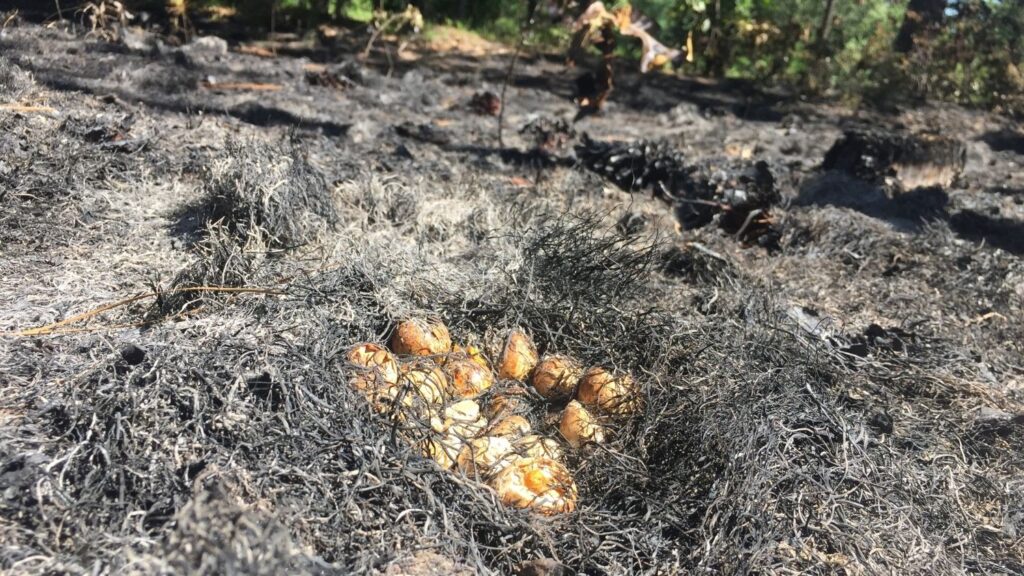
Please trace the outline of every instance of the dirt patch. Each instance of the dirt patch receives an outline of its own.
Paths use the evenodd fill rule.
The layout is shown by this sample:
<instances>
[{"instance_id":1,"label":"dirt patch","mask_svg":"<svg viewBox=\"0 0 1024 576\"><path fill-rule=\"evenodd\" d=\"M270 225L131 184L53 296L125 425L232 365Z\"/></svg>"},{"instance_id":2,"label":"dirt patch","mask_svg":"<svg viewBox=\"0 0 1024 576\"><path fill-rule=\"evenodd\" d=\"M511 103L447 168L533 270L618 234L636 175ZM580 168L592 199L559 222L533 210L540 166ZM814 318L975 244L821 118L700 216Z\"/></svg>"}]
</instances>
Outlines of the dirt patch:
<instances>
[{"instance_id":1,"label":"dirt patch","mask_svg":"<svg viewBox=\"0 0 1024 576\"><path fill-rule=\"evenodd\" d=\"M441 25L432 28L426 38L416 42L416 49L424 52L445 54L454 53L475 57L488 57L511 54L511 50L505 45L485 39L475 33L455 27Z\"/></svg>"}]
</instances>

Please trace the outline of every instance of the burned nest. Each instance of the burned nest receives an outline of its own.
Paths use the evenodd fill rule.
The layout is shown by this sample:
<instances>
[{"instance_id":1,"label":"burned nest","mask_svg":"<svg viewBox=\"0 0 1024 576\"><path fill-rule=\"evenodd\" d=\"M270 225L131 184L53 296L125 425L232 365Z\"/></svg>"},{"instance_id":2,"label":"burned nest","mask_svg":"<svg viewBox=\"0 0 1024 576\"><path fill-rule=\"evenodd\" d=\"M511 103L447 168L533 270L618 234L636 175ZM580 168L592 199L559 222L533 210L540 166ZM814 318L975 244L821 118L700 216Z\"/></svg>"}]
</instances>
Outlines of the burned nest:
<instances>
[{"instance_id":1,"label":"burned nest","mask_svg":"<svg viewBox=\"0 0 1024 576\"><path fill-rule=\"evenodd\" d=\"M30 364L4 366L23 385L5 390L9 400L23 407L16 433L4 441L5 570L22 571L42 566L81 573L95 562L141 572L238 573L368 572L403 558L402 550L427 548L482 572L511 573L530 559L552 558L580 573L605 574L706 570L721 572L898 569L909 573L954 572L966 562L981 571L1020 569L1019 543L1010 534L980 530L972 519L994 503L1019 512L1022 502L1007 482L1022 456L1011 421L976 430L948 408L967 404L967 391L917 375L942 359L942 351L883 355L860 361L806 335L755 282L720 267L703 267L699 279L727 294L719 307L694 315L685 302L671 300L676 280L663 274L663 248L612 234L597 217L551 214L479 241L478 251L495 254L479 270L504 262L496 276L475 272L436 280L400 249L355 245L330 269L302 273L287 259L254 259L236 269L241 286L281 277L299 278L271 294L199 294L195 303L218 314L183 329L157 323L134 345L96 351L93 365L52 388L49 379L32 378ZM579 510L550 519L507 508L483 485L442 470L396 438L388 423L348 386L344 353L353 342L384 339L398 318L420 309L440 313L458 337L483 333L493 326L527 326L542 347L630 371L642 381L647 406L606 446L570 460L580 488ZM851 390L908 397L919 404L923 417L904 419ZM223 257L199 254L196 276L225 265ZM7 342L7 358L27 358L32 341ZM945 547L951 538L983 545L970 551ZM864 344L878 347L882 337L873 329ZM240 250L232 258L254 258Z\"/></svg>"},{"instance_id":2,"label":"burned nest","mask_svg":"<svg viewBox=\"0 0 1024 576\"><path fill-rule=\"evenodd\" d=\"M841 170L867 182L882 183L892 177L908 189L929 186L948 187L963 171L966 163L967 149L965 143L958 139L931 134L912 134L904 130L891 130L858 127L845 130L843 136L826 153L823 163L824 170Z\"/></svg>"}]
</instances>

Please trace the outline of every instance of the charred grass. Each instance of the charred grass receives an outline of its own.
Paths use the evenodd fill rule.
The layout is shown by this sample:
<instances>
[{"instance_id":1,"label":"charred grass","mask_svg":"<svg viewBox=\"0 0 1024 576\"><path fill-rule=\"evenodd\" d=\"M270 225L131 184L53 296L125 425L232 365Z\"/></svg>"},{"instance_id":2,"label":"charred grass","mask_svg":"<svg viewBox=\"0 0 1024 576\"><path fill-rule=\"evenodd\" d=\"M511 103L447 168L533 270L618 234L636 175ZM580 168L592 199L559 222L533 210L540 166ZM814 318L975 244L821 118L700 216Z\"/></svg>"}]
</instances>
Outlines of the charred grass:
<instances>
[{"instance_id":1,"label":"charred grass","mask_svg":"<svg viewBox=\"0 0 1024 576\"><path fill-rule=\"evenodd\" d=\"M428 553L483 573L511 574L526 559L553 558L579 574L692 573L1017 573L1024 569L1020 400L984 380L984 369L1004 378L1020 369L1019 349L996 344L1020 338L1020 329L1006 324L999 333L974 324L969 332L986 358L934 320L936 306L950 315L967 314L978 303L1000 310L1020 304L1009 282L1020 275L1020 261L1002 252L956 240L941 222L914 236L866 233L848 214L812 209L789 211L780 255L727 252L728 239L709 231L710 247L651 232L623 235L607 202L579 200L580 173L563 168L525 201L484 170L450 178L382 173L368 168L335 180L287 139L224 140L222 145L174 162L174 169L193 174L195 196L182 203L193 225L190 242L175 247L187 264L156 262L149 282L132 278L120 285L152 296L87 321L83 333L0 339L0 540L0 567L10 573L371 573ZM580 491L579 510L549 519L504 507L486 486L439 468L397 438L389 423L349 387L344 351L355 342L385 340L397 320L420 314L442 317L459 341L479 340L506 327L524 326L546 350L631 371L643 385L643 411L622 424L611 443L569 456ZM42 134L30 138L33 162L14 160L5 222L73 221L55 210L102 197L102 177L79 130L63 147L41 149ZM917 293L901 326L872 327L845 304L865 298L817 283L813 273L856 279L861 290L878 289L896 275ZM823 319L844 313L852 323L822 331L808 310L814 297ZM165 232L172 237L185 212L171 210ZM30 123L13 119L4 146ZM91 236L71 234L66 241L87 250ZM540 409L529 415L541 429L546 415ZM818 255L836 269L811 267ZM927 300L934 291L948 296L939 304ZM40 235L20 223L24 239ZM16 71L0 78L18 84Z\"/></svg>"}]
</instances>

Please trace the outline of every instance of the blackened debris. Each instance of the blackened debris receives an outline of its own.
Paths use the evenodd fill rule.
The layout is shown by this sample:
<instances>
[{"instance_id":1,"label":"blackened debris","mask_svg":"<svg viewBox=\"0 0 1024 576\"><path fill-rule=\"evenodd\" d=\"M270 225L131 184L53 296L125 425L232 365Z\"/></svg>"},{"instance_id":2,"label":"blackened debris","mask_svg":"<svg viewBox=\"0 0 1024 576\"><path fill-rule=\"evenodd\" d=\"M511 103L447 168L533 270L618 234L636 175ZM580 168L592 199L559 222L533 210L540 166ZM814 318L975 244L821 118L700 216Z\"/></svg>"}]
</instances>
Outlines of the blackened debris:
<instances>
[{"instance_id":1,"label":"blackened debris","mask_svg":"<svg viewBox=\"0 0 1024 576\"><path fill-rule=\"evenodd\" d=\"M655 195L667 199L672 199L674 191L693 187L691 176L696 169L687 165L684 157L681 153L662 143L646 140L631 142L604 142L592 139L584 132L580 144L576 148L577 157L584 166L608 179L624 190L632 192L653 188Z\"/></svg>"},{"instance_id":2,"label":"blackened debris","mask_svg":"<svg viewBox=\"0 0 1024 576\"><path fill-rule=\"evenodd\" d=\"M326 87L338 90L343 90L351 88L357 85L355 82L336 68L327 68L318 70L306 70L306 80L310 85Z\"/></svg>"},{"instance_id":3,"label":"blackened debris","mask_svg":"<svg viewBox=\"0 0 1024 576\"><path fill-rule=\"evenodd\" d=\"M452 143L452 136L447 130L427 124L417 124L410 122L404 122L394 127L395 131L399 136L437 145L442 146Z\"/></svg>"},{"instance_id":4,"label":"blackened debris","mask_svg":"<svg viewBox=\"0 0 1024 576\"><path fill-rule=\"evenodd\" d=\"M770 208L778 203L781 199L774 177L767 163L762 160L751 165L741 166L735 169L725 168L717 170L706 180L702 183L702 187L713 186L713 197L724 206L719 217L719 226L727 232L748 241L756 240L767 247L774 247L778 245L779 231L773 227L770 215Z\"/></svg>"},{"instance_id":5,"label":"blackened debris","mask_svg":"<svg viewBox=\"0 0 1024 576\"><path fill-rule=\"evenodd\" d=\"M1024 224L1020 220L987 215L974 210L967 209L956 213L950 219L950 227L962 237L979 242L983 242L1011 253L1019 255L1024 254Z\"/></svg>"},{"instance_id":6,"label":"blackened debris","mask_svg":"<svg viewBox=\"0 0 1024 576\"><path fill-rule=\"evenodd\" d=\"M877 431L886 434L893 434L894 430L894 420L888 413L882 412L877 412L872 415L869 421L869 425Z\"/></svg>"},{"instance_id":7,"label":"blackened debris","mask_svg":"<svg viewBox=\"0 0 1024 576\"><path fill-rule=\"evenodd\" d=\"M474 112L481 115L494 116L498 116L501 111L502 103L500 97L489 91L475 93L471 98L468 107Z\"/></svg>"},{"instance_id":8,"label":"blackened debris","mask_svg":"<svg viewBox=\"0 0 1024 576\"><path fill-rule=\"evenodd\" d=\"M120 353L121 360L128 366L135 366L141 364L144 360L146 356L146 351L134 344L128 344L121 348Z\"/></svg>"},{"instance_id":9,"label":"blackened debris","mask_svg":"<svg viewBox=\"0 0 1024 576\"><path fill-rule=\"evenodd\" d=\"M660 254L659 269L666 276L685 279L696 282L716 284L718 279L731 274L730 265L722 256L696 244L689 244L682 246L671 246Z\"/></svg>"},{"instance_id":10,"label":"blackened debris","mask_svg":"<svg viewBox=\"0 0 1024 576\"><path fill-rule=\"evenodd\" d=\"M114 118L106 116L100 116L88 119L70 118L63 123L63 129L81 138L86 142L97 144L121 141L127 138L134 123L134 116L126 115L119 118Z\"/></svg>"},{"instance_id":11,"label":"blackened debris","mask_svg":"<svg viewBox=\"0 0 1024 576\"><path fill-rule=\"evenodd\" d=\"M247 379L246 384L249 393L256 399L262 402L273 411L278 411L283 407L285 400L283 389L281 384L275 381L268 372L262 372L261 374Z\"/></svg>"},{"instance_id":12,"label":"blackened debris","mask_svg":"<svg viewBox=\"0 0 1024 576\"><path fill-rule=\"evenodd\" d=\"M535 149L545 152L550 153L564 149L576 136L576 132L568 121L561 119L554 119L542 117L530 121L519 130L520 135L528 136L532 141Z\"/></svg>"},{"instance_id":13,"label":"blackened debris","mask_svg":"<svg viewBox=\"0 0 1024 576\"><path fill-rule=\"evenodd\" d=\"M584 166L607 178L624 190L631 192L650 190L654 196L672 205L675 218L681 229L696 229L715 221L726 232L747 243L756 243L769 248L776 248L781 234L772 220L771 210L781 199L774 177L767 163L760 161L753 163L732 163L720 166L700 166L687 164L682 153L665 143L643 140L625 143L595 141L585 134L576 150L577 156Z\"/></svg>"},{"instance_id":14,"label":"blackened debris","mask_svg":"<svg viewBox=\"0 0 1024 576\"><path fill-rule=\"evenodd\" d=\"M1019 154L1024 154L1024 134L1011 130L1004 129L986 133L980 138L993 150L999 152L1007 151Z\"/></svg>"},{"instance_id":15,"label":"blackened debris","mask_svg":"<svg viewBox=\"0 0 1024 576\"><path fill-rule=\"evenodd\" d=\"M877 324L872 323L860 333L846 337L844 342L838 336L834 342L842 353L860 357L866 357L870 354L903 354L911 352L914 346L918 344L919 339L914 333L898 327L892 327L884 328Z\"/></svg>"}]
</instances>

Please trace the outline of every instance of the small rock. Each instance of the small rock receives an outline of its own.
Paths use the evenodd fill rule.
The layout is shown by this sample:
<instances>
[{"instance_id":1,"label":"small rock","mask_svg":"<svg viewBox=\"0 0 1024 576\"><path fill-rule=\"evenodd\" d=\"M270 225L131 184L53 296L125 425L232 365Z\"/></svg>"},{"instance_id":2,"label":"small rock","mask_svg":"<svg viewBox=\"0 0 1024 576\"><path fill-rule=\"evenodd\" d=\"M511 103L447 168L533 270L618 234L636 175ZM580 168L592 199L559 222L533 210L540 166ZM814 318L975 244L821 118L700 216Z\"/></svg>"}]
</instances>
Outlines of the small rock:
<instances>
[{"instance_id":1,"label":"small rock","mask_svg":"<svg viewBox=\"0 0 1024 576\"><path fill-rule=\"evenodd\" d=\"M153 35L139 27L124 27L120 29L120 42L129 50L135 52L149 52L155 49L156 45L156 39Z\"/></svg>"},{"instance_id":2,"label":"small rock","mask_svg":"<svg viewBox=\"0 0 1024 576\"><path fill-rule=\"evenodd\" d=\"M567 576L569 572L566 566L552 559L539 559L525 562L520 565L517 571L517 576Z\"/></svg>"},{"instance_id":3,"label":"small rock","mask_svg":"<svg viewBox=\"0 0 1024 576\"><path fill-rule=\"evenodd\" d=\"M129 343L120 350L120 355L123 362L130 366L134 366L140 364L144 361L146 354L145 350L133 344Z\"/></svg>"},{"instance_id":4,"label":"small rock","mask_svg":"<svg viewBox=\"0 0 1024 576\"><path fill-rule=\"evenodd\" d=\"M191 55L197 55L201 54L206 55L218 56L227 54L228 50L228 44L226 40L216 36L201 36L196 38L181 48L181 50Z\"/></svg>"},{"instance_id":5,"label":"small rock","mask_svg":"<svg viewBox=\"0 0 1024 576\"><path fill-rule=\"evenodd\" d=\"M892 418L889 414L883 412L879 412L872 415L869 421L869 425L876 430L882 433L891 435L894 431L894 422Z\"/></svg>"},{"instance_id":6,"label":"small rock","mask_svg":"<svg viewBox=\"0 0 1024 576\"><path fill-rule=\"evenodd\" d=\"M393 155L399 158L410 160L414 160L415 157L412 151L404 144L400 144L394 149Z\"/></svg>"}]
</instances>

